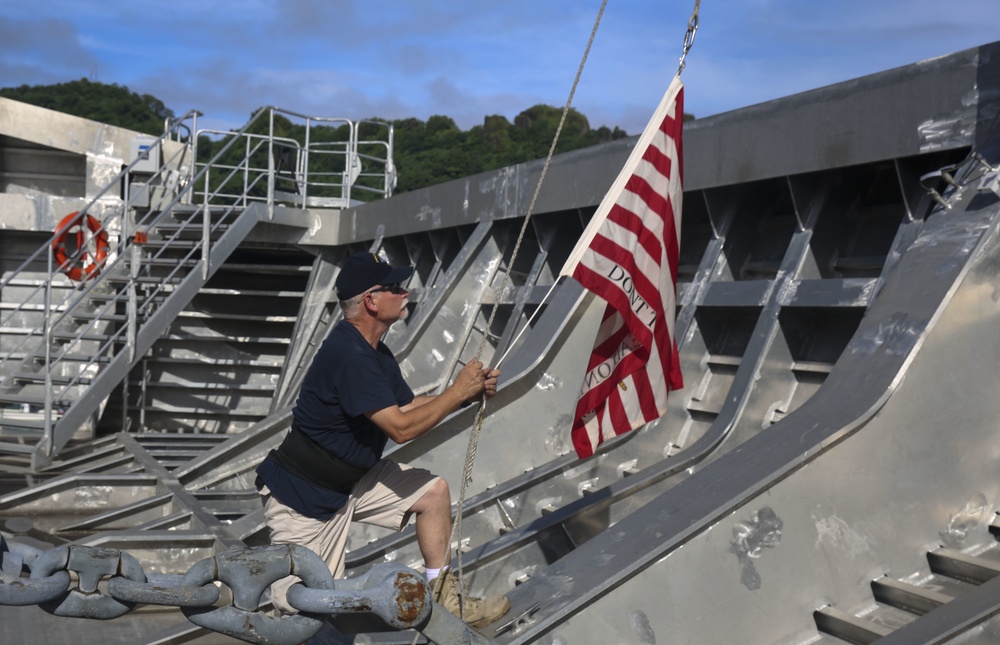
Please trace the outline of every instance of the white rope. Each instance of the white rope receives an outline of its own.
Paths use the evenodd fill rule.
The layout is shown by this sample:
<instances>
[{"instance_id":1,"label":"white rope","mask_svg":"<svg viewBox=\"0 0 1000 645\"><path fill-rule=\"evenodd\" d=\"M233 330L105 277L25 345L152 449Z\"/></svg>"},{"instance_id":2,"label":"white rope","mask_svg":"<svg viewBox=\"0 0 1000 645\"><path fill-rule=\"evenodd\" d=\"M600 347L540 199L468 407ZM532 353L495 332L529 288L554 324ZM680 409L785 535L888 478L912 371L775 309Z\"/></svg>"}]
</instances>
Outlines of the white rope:
<instances>
[{"instance_id":1,"label":"white rope","mask_svg":"<svg viewBox=\"0 0 1000 645\"><path fill-rule=\"evenodd\" d=\"M603 0L596 19L553 139L511 256L509 261L498 293L503 294L506 289L511 271L523 240L539 194L553 156L576 90L608 0ZM455 521L445 556L446 565L450 560L449 556L451 543L456 543L458 560L457 582L459 592L463 590L462 552L460 543L462 519L464 511L464 503L475 459L486 406L486 397L484 393L479 403L475 422L470 436L459 496ZM482 355L489 332L492 328L500 303L500 298L496 298L482 338L476 353L477 357ZM464 621L464 596L460 596L461 617Z\"/></svg>"},{"instance_id":2,"label":"white rope","mask_svg":"<svg viewBox=\"0 0 1000 645\"><path fill-rule=\"evenodd\" d=\"M540 190L546 176L587 59L608 1L603 0L580 63L542 170L498 292L500 296L506 291L510 274L532 216ZM464 511L464 503L474 464L487 401L485 392L480 400L474 425L470 436L452 533L446 549L444 566L448 566L451 544L457 544L457 590L459 594L461 618L464 622L464 585L462 565L461 528ZM678 76L685 66L687 54L693 45L698 27L700 0L695 0L694 8L685 34L682 53L679 63ZM499 366L541 309L558 284L558 277L519 333L514 337L494 368ZM500 304L499 296L494 301L484 334L476 353L477 357L481 356ZM413 642L417 642L418 632Z\"/></svg>"}]
</instances>

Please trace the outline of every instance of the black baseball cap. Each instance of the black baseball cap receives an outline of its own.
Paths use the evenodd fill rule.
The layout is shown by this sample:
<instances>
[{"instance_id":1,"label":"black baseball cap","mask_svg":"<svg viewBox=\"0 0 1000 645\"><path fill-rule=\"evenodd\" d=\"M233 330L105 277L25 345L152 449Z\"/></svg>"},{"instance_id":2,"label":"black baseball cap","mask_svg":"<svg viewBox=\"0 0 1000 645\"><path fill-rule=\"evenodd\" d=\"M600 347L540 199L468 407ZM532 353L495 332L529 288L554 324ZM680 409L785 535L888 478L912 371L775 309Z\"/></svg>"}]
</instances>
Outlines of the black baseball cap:
<instances>
[{"instance_id":1,"label":"black baseball cap","mask_svg":"<svg viewBox=\"0 0 1000 645\"><path fill-rule=\"evenodd\" d=\"M385 286L402 282L408 279L413 273L413 267L394 267L373 253L364 252L352 255L345 261L336 280L335 286L340 300L348 300L378 285Z\"/></svg>"}]
</instances>

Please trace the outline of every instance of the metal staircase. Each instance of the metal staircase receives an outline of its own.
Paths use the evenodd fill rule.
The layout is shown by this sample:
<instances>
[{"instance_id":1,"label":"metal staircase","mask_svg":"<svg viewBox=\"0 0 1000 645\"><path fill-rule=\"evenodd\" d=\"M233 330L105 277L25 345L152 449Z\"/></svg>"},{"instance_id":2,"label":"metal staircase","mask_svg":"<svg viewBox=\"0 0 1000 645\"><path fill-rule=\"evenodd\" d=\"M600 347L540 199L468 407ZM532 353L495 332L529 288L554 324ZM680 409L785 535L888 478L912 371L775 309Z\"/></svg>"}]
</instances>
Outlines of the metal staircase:
<instances>
[{"instance_id":1,"label":"metal staircase","mask_svg":"<svg viewBox=\"0 0 1000 645\"><path fill-rule=\"evenodd\" d=\"M391 125L337 121L341 141L329 142L331 130L309 144L317 128L331 128L331 121L264 107L239 132L198 131L196 111L166 123L165 133L151 143L79 212L64 219L57 232L0 282L4 303L0 316L0 459L30 458L30 470L44 469L72 438L94 438L98 425L115 430L136 429L205 430L225 432L242 413L242 429L268 413L270 397L294 323L300 291L287 292L282 282L267 278L282 273L298 274L301 290L310 264L306 252L283 253L295 259L282 267L280 244L250 260L228 261L260 222L271 222L283 200L301 211L309 205L345 206L353 202L351 190L389 196L394 182ZM275 322L286 328L279 337L257 336L255 357L235 357L230 364L245 377L252 372L272 373L257 381L228 377L198 381L200 404L184 406L166 402L162 393L192 384L191 373L206 370L194 352L170 350L171 342L226 338L247 341L245 332L223 329L200 333L227 320L248 324ZM223 137L216 153L205 162L197 162L197 143L202 136ZM274 133L291 129L291 116L304 120L304 142ZM244 412L230 410L234 397L256 399L256 403ZM311 217L285 218L282 223L306 229ZM381 140L360 138L380 127ZM248 300L265 307L257 311L246 310ZM113 393L112 415L103 415ZM208 406L211 396L225 396Z\"/></svg>"},{"instance_id":2,"label":"metal staircase","mask_svg":"<svg viewBox=\"0 0 1000 645\"><path fill-rule=\"evenodd\" d=\"M109 402L104 424L110 432L124 426L147 432L223 433L241 431L268 414L289 347L313 262L311 255L298 249L247 248L246 243L225 261L144 355Z\"/></svg>"}]
</instances>

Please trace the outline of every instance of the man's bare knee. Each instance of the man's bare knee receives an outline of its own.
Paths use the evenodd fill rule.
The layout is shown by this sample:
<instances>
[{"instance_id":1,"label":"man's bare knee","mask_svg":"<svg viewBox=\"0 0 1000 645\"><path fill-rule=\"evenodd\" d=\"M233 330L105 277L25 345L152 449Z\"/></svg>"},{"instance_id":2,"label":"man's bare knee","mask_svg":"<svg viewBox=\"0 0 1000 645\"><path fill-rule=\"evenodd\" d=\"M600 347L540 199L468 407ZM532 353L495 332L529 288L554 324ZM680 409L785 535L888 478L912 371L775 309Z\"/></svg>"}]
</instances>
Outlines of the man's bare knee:
<instances>
[{"instance_id":1,"label":"man's bare knee","mask_svg":"<svg viewBox=\"0 0 1000 645\"><path fill-rule=\"evenodd\" d=\"M450 508L450 494L447 482L442 478L437 478L430 488L415 502L410 511L418 514L433 509L440 509L441 507Z\"/></svg>"}]
</instances>

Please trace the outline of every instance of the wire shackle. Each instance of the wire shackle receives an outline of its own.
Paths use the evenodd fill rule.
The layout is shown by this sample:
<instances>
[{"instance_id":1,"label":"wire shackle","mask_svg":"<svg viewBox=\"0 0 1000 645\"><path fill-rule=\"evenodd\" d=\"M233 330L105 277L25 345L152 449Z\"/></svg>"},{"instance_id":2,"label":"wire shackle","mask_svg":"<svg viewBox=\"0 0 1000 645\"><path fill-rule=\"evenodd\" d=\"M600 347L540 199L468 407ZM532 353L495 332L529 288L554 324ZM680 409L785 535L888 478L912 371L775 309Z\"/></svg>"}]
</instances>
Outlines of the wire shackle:
<instances>
[{"instance_id":1,"label":"wire shackle","mask_svg":"<svg viewBox=\"0 0 1000 645\"><path fill-rule=\"evenodd\" d=\"M682 54L679 60L679 67L677 72L678 76L682 72L686 65L686 56L694 44L699 24L700 0L695 0L693 11L689 19L687 29L684 36L682 50Z\"/></svg>"}]
</instances>

